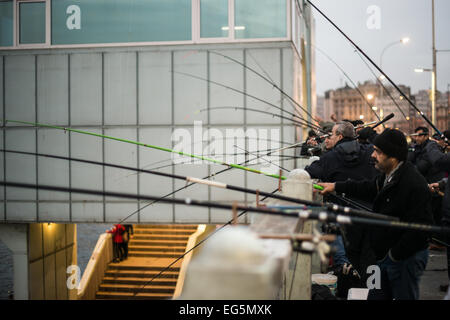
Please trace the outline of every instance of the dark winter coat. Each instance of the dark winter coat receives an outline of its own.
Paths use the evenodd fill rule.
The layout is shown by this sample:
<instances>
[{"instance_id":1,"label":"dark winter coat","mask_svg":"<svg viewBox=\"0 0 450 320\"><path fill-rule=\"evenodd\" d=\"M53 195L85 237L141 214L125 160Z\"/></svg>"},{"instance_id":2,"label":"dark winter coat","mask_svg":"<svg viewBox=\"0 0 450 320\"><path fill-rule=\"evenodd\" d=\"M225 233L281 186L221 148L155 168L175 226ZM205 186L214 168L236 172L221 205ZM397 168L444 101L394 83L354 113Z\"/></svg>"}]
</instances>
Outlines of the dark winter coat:
<instances>
[{"instance_id":1,"label":"dark winter coat","mask_svg":"<svg viewBox=\"0 0 450 320\"><path fill-rule=\"evenodd\" d=\"M450 184L447 179L446 188L445 186L444 196L442 204L442 219L449 223L450 223ZM448 154L444 154L433 164L437 169L450 173L450 153L446 153Z\"/></svg>"},{"instance_id":2,"label":"dark winter coat","mask_svg":"<svg viewBox=\"0 0 450 320\"><path fill-rule=\"evenodd\" d=\"M440 169L433 165L443 154L439 146L436 142L430 140L426 140L422 145L418 145L414 146L413 150L408 153L408 160L412 162L416 166L419 171L426 179L428 183L432 183L437 182L443 178L444 178L444 172Z\"/></svg>"},{"instance_id":3,"label":"dark winter coat","mask_svg":"<svg viewBox=\"0 0 450 320\"><path fill-rule=\"evenodd\" d=\"M384 186L385 174L382 174L371 180L336 182L336 192L343 192L353 196L369 195L374 198L373 207L374 212L396 217L405 222L413 222L427 224L432 224L433 220L431 210L431 195L426 180L410 162L405 162L393 175L391 181ZM390 228L374 227L369 227L369 235L371 247L375 254L377 260L384 258L390 249L392 257L396 260L403 260L428 247L428 234L423 232Z\"/></svg>"},{"instance_id":4,"label":"dark winter coat","mask_svg":"<svg viewBox=\"0 0 450 320\"><path fill-rule=\"evenodd\" d=\"M357 140L341 139L332 150L324 154L319 160L315 161L305 168L305 169L313 179L319 179L325 182L330 182L341 181L349 179L359 180L364 179L369 179L375 176L378 173L372 164L371 155L373 152L373 145L361 145Z\"/></svg>"}]
</instances>

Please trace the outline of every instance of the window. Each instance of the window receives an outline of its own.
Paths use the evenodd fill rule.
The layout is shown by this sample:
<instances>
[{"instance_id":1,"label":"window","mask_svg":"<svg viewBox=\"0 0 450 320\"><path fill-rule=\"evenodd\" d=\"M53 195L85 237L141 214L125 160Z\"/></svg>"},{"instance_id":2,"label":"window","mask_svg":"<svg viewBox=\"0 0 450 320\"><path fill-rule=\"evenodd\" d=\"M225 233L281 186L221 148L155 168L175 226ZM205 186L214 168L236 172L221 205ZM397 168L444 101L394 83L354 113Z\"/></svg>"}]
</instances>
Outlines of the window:
<instances>
[{"instance_id":1,"label":"window","mask_svg":"<svg viewBox=\"0 0 450 320\"><path fill-rule=\"evenodd\" d=\"M41 44L46 42L46 2L19 2L19 44Z\"/></svg>"},{"instance_id":2,"label":"window","mask_svg":"<svg viewBox=\"0 0 450 320\"><path fill-rule=\"evenodd\" d=\"M229 28L228 5L228 0L200 0L200 38L220 38L229 36Z\"/></svg>"},{"instance_id":3,"label":"window","mask_svg":"<svg viewBox=\"0 0 450 320\"><path fill-rule=\"evenodd\" d=\"M82 46L93 47L97 45L114 44L122 46L168 42L179 44L230 42L239 42L243 39L257 41L289 40L288 36L294 35L293 41L296 46L300 45L302 19L297 6L292 0L0 0L0 47L6 49L42 47L73 47ZM290 17L292 8L294 9L292 26Z\"/></svg>"},{"instance_id":4,"label":"window","mask_svg":"<svg viewBox=\"0 0 450 320\"><path fill-rule=\"evenodd\" d=\"M69 0L52 1L52 44L68 44L130 42L171 41L182 41L191 40L191 0L81 0L75 1Z\"/></svg>"},{"instance_id":5,"label":"window","mask_svg":"<svg viewBox=\"0 0 450 320\"><path fill-rule=\"evenodd\" d=\"M13 1L11 0L9 1L1 1L0 4L0 46L13 46Z\"/></svg>"},{"instance_id":6,"label":"window","mask_svg":"<svg viewBox=\"0 0 450 320\"><path fill-rule=\"evenodd\" d=\"M286 19L286 1L274 0L235 0L235 37L239 39L248 38L282 38L286 37L286 28L287 24Z\"/></svg>"}]
</instances>

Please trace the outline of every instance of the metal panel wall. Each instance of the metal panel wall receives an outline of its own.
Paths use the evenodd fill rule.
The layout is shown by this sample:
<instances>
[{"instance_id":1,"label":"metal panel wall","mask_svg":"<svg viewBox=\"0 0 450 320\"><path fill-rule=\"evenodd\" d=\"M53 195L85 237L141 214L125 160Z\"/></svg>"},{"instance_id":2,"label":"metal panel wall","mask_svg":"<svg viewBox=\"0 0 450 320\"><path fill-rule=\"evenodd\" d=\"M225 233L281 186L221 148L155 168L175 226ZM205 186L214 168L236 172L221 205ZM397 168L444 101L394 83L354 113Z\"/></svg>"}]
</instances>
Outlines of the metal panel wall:
<instances>
[{"instance_id":1,"label":"metal panel wall","mask_svg":"<svg viewBox=\"0 0 450 320\"><path fill-rule=\"evenodd\" d=\"M170 138L176 129L191 133L191 153L214 157L209 154L215 146L221 146L223 154L245 153L233 145L241 143L240 147L251 152L261 149L279 148L295 141L295 128L290 121L246 110L208 110L215 107L227 106L253 108L279 114L283 113L274 107L238 92L242 91L292 112L296 108L270 84L239 64L211 52L217 51L245 64L273 81L285 91L298 97L299 62L290 42L275 43L126 48L110 48L40 51L23 51L0 53L1 95L6 119L28 121L74 127L92 132L169 148L173 148L178 143ZM128 216L129 223L222 223L231 219L231 212L177 205L157 204L115 198L7 188L6 195L8 201L0 206L0 219L10 221L96 222L116 222ZM9 123L4 136L0 131L0 141L5 140L6 148L68 156L197 177L205 177L228 167L208 163L198 164L173 164L173 154L121 142L57 130L19 126ZM111 168L66 161L10 154L6 154L0 161L6 180L149 195L164 196L187 184L183 181ZM187 197L231 203L235 201L254 203L254 196L200 185L196 185L169 196L179 198ZM278 187L278 180L262 175L231 169L217 176L214 180L271 192ZM236 133L240 131L247 134L247 138L239 142L226 136L227 130ZM223 156L223 160L232 161L236 163L255 158L254 154L236 157ZM295 160L284 160L279 164L290 170L295 167ZM251 166L268 172L267 162ZM201 121L201 132L193 130L194 121ZM294 150L285 150L283 155L294 155ZM214 137L216 144L209 144ZM244 215L241 221L249 221ZM192 160L185 156L184 161Z\"/></svg>"}]
</instances>

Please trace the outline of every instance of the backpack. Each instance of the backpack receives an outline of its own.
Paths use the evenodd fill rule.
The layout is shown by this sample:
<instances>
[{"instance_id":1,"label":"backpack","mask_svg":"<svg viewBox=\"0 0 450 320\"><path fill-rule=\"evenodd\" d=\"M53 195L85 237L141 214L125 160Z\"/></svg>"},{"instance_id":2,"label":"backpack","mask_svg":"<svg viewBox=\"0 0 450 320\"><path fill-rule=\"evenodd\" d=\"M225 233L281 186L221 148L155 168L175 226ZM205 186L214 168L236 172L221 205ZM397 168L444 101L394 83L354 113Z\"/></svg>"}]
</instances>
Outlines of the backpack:
<instances>
[{"instance_id":1,"label":"backpack","mask_svg":"<svg viewBox=\"0 0 450 320\"><path fill-rule=\"evenodd\" d=\"M124 230L122 234L123 240L124 242L128 242L129 240L129 235L126 229L124 227Z\"/></svg>"}]
</instances>

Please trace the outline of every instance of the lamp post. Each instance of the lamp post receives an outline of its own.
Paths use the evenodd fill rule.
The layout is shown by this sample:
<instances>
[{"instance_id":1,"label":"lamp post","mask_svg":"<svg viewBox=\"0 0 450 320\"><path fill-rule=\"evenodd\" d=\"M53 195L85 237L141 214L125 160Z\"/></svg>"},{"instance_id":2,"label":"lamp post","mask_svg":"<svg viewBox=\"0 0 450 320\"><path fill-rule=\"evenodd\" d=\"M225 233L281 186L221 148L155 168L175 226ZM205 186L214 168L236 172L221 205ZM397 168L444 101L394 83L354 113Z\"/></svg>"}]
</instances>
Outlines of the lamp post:
<instances>
[{"instance_id":1,"label":"lamp post","mask_svg":"<svg viewBox=\"0 0 450 320\"><path fill-rule=\"evenodd\" d=\"M435 105L436 83L436 56L435 35L435 17L434 4L434 0L432 0L432 64L433 62L432 71L432 118L431 122L436 125L436 113Z\"/></svg>"},{"instance_id":2,"label":"lamp post","mask_svg":"<svg viewBox=\"0 0 450 320\"><path fill-rule=\"evenodd\" d=\"M391 47L397 44L404 44L408 43L410 39L407 37L405 37L401 39L388 44L389 45L386 45L382 51L381 55L380 56L380 69L382 69L382 62L383 56L386 50Z\"/></svg>"},{"instance_id":3,"label":"lamp post","mask_svg":"<svg viewBox=\"0 0 450 320\"><path fill-rule=\"evenodd\" d=\"M436 105L436 80L435 65L433 69L419 68L415 68L414 70L416 73L431 72L431 106L432 118L431 122L436 125L435 103Z\"/></svg>"},{"instance_id":4,"label":"lamp post","mask_svg":"<svg viewBox=\"0 0 450 320\"><path fill-rule=\"evenodd\" d=\"M408 43L410 39L407 37L405 37L401 39L390 43L385 46L382 51L380 57L380 69L382 69L383 56L388 48L389 48L397 44L404 44ZM383 95L383 90L380 84L379 88L380 87L379 97L381 98ZM381 75L378 80L380 81L380 83L381 85L381 81L385 78L384 75Z\"/></svg>"}]
</instances>

